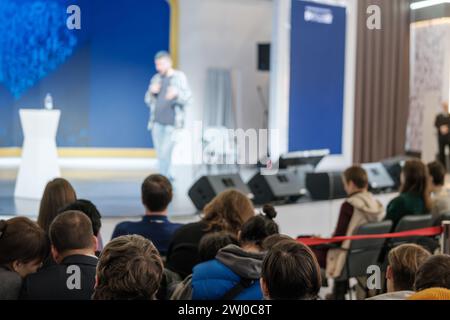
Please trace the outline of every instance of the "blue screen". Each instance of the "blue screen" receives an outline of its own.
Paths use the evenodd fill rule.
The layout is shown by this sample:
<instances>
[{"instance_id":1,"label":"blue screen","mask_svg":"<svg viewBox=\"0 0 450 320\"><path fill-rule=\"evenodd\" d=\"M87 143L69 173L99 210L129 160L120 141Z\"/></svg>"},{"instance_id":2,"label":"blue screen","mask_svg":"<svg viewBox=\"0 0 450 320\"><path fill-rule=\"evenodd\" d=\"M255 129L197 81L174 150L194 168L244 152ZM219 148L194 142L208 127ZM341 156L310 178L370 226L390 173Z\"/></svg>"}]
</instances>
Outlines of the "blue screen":
<instances>
[{"instance_id":1,"label":"blue screen","mask_svg":"<svg viewBox=\"0 0 450 320\"><path fill-rule=\"evenodd\" d=\"M289 151L299 151L321 149L329 149L332 154L342 154L344 84L346 31L346 8L315 4L311 2L292 0L291 43L290 94L289 131Z\"/></svg>"},{"instance_id":2,"label":"blue screen","mask_svg":"<svg viewBox=\"0 0 450 320\"><path fill-rule=\"evenodd\" d=\"M45 95L51 93L56 108L62 111L56 144L62 147L100 147L131 148L152 147L150 133L146 130L149 110L144 103L144 95L151 77L155 72L153 58L157 51L169 49L170 23L170 6L166 0L40 0L0 0L0 147L21 146L23 140L18 112L22 108L42 108ZM66 25L68 5L77 4L81 10L81 30L69 30Z\"/></svg>"}]
</instances>

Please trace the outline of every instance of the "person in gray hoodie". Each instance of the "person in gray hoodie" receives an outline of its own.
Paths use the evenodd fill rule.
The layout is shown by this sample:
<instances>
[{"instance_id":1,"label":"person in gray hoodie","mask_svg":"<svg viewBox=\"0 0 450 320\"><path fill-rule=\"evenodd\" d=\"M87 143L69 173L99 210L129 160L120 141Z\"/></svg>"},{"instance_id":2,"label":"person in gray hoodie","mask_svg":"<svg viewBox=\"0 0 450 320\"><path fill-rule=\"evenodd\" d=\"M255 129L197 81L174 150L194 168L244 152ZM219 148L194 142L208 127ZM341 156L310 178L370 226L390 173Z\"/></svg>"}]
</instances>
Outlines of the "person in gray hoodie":
<instances>
[{"instance_id":1,"label":"person in gray hoodie","mask_svg":"<svg viewBox=\"0 0 450 320\"><path fill-rule=\"evenodd\" d=\"M225 247L218 252L215 259L199 264L194 267L192 277L192 300L263 300L263 295L259 283L261 272L262 264L265 254L263 247L263 242L268 236L279 233L278 225L273 220L276 216L276 212L272 206L266 205L263 209L263 214L254 217L250 219L243 225L239 235L240 246L232 244Z\"/></svg>"}]
</instances>

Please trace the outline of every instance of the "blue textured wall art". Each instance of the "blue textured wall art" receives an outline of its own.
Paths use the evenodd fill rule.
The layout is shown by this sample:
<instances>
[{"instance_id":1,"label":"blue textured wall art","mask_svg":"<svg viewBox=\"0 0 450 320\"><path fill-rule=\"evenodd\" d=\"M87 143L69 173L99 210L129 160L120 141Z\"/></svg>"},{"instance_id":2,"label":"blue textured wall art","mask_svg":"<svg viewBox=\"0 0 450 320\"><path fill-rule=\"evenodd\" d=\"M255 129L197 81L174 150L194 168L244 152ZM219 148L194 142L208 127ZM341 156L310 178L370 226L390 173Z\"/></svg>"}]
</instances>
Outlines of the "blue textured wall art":
<instances>
[{"instance_id":1,"label":"blue textured wall art","mask_svg":"<svg viewBox=\"0 0 450 320\"><path fill-rule=\"evenodd\" d=\"M77 38L66 26L67 15L65 6L61 2L47 1L23 1L1 0L0 5L0 81L11 93L17 99L28 89L32 87L40 80L45 77L68 59L72 54L77 43Z\"/></svg>"}]
</instances>

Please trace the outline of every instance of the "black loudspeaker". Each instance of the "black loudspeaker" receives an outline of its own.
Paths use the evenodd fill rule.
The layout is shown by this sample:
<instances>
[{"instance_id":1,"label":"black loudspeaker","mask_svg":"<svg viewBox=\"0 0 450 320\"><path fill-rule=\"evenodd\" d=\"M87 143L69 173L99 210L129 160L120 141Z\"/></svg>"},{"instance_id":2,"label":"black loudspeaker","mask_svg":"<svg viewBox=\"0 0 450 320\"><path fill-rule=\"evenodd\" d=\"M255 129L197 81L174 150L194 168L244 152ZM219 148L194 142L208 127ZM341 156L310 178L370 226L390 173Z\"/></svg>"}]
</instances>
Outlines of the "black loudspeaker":
<instances>
[{"instance_id":1,"label":"black loudspeaker","mask_svg":"<svg viewBox=\"0 0 450 320\"><path fill-rule=\"evenodd\" d=\"M400 177L402 169L404 165L404 164L407 160L414 159L414 157L404 156L398 156L392 158L386 159L382 161L383 166L384 166L394 182L394 189L398 189L399 188L401 183L400 181Z\"/></svg>"},{"instance_id":2,"label":"black loudspeaker","mask_svg":"<svg viewBox=\"0 0 450 320\"><path fill-rule=\"evenodd\" d=\"M342 178L342 172L320 172L316 173L306 173L306 187L309 192L312 199L315 200L325 200L345 198L347 196L343 185Z\"/></svg>"},{"instance_id":3,"label":"black loudspeaker","mask_svg":"<svg viewBox=\"0 0 450 320\"><path fill-rule=\"evenodd\" d=\"M258 70L261 71L270 71L270 44L258 44Z\"/></svg>"},{"instance_id":4,"label":"black loudspeaker","mask_svg":"<svg viewBox=\"0 0 450 320\"><path fill-rule=\"evenodd\" d=\"M277 174L271 175L262 175L259 173L253 176L247 184L252 192L253 196L253 202L256 204L264 204L272 202L295 202L302 196L306 194L306 190L299 176L293 172L286 170L280 170Z\"/></svg>"},{"instance_id":5,"label":"black loudspeaker","mask_svg":"<svg viewBox=\"0 0 450 320\"><path fill-rule=\"evenodd\" d=\"M367 173L369 182L369 190L376 193L384 191L392 191L395 187L395 183L385 167L382 163L365 163L367 164L362 164L362 168L363 167Z\"/></svg>"},{"instance_id":6,"label":"black loudspeaker","mask_svg":"<svg viewBox=\"0 0 450 320\"><path fill-rule=\"evenodd\" d=\"M236 189L242 192L247 195L251 198L252 197L251 193L249 189L242 179L239 174L228 174L224 175L216 175L204 176L197 180L194 184L189 190L188 194L196 208L199 210L203 210L204 206L212 200L215 196L224 191L228 189Z\"/></svg>"}]
</instances>

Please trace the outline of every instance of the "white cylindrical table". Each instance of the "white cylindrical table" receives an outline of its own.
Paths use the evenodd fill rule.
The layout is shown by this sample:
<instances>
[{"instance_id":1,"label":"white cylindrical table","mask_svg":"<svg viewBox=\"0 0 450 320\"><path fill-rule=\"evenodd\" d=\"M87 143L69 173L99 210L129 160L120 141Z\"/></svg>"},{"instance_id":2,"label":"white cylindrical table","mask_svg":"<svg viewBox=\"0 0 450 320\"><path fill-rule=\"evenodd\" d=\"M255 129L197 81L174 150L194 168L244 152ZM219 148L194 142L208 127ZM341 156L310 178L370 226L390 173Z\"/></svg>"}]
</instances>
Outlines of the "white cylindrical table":
<instances>
[{"instance_id":1,"label":"white cylindrical table","mask_svg":"<svg viewBox=\"0 0 450 320\"><path fill-rule=\"evenodd\" d=\"M19 111L24 137L24 141L22 151L22 158L16 182L15 193L15 197L19 198L34 199L41 199L46 185L50 180L61 176L58 160L56 141L56 135L60 117L60 110L30 109L22 109Z\"/></svg>"}]
</instances>

